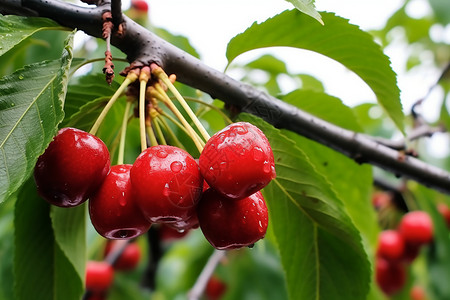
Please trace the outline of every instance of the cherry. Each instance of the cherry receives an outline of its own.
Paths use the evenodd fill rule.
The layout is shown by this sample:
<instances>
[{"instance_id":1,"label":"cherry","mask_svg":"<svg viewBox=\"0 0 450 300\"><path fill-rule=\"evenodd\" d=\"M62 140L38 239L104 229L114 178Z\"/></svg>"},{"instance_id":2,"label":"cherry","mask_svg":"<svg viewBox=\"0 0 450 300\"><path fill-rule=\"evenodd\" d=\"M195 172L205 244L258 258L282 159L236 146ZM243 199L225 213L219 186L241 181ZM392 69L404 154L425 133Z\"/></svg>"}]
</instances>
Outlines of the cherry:
<instances>
[{"instance_id":1,"label":"cherry","mask_svg":"<svg viewBox=\"0 0 450 300\"><path fill-rule=\"evenodd\" d=\"M393 197L392 193L383 191L376 191L372 196L372 203L375 209L380 209L389 205L392 201Z\"/></svg>"},{"instance_id":2,"label":"cherry","mask_svg":"<svg viewBox=\"0 0 450 300\"><path fill-rule=\"evenodd\" d=\"M441 214L445 221L448 228L450 228L450 210L449 206L444 203L439 203L437 206L437 208L440 214Z\"/></svg>"},{"instance_id":3,"label":"cherry","mask_svg":"<svg viewBox=\"0 0 450 300\"><path fill-rule=\"evenodd\" d=\"M195 212L195 207L200 197L202 191L203 179L200 173L198 165L192 156L182 149L172 146L159 145L148 148L139 155L132 167L130 175L132 188L136 197L137 202L147 219L153 222L170 222L172 223L186 221L192 217Z\"/></svg>"},{"instance_id":4,"label":"cherry","mask_svg":"<svg viewBox=\"0 0 450 300\"><path fill-rule=\"evenodd\" d=\"M380 233L378 238L378 242L377 255L385 258L391 260L396 260L401 258L404 254L405 246L403 239L399 232L394 230L385 230Z\"/></svg>"},{"instance_id":5,"label":"cherry","mask_svg":"<svg viewBox=\"0 0 450 300\"><path fill-rule=\"evenodd\" d=\"M147 13L149 8L148 3L144 0L132 0L131 3L132 7L133 7L137 10L141 12Z\"/></svg>"},{"instance_id":6,"label":"cherry","mask_svg":"<svg viewBox=\"0 0 450 300\"><path fill-rule=\"evenodd\" d=\"M404 252L402 257L403 261L407 263L411 263L416 259L420 252L420 250L422 246L421 244L410 244L412 243L405 242Z\"/></svg>"},{"instance_id":7,"label":"cherry","mask_svg":"<svg viewBox=\"0 0 450 300\"><path fill-rule=\"evenodd\" d=\"M200 227L206 239L210 242L212 246L218 249L229 249L238 248L251 245L264 237L268 226L268 210L261 192L257 192L245 198L238 200L231 200L213 189L209 189L204 192L200 201L197 207L197 213Z\"/></svg>"},{"instance_id":8,"label":"cherry","mask_svg":"<svg viewBox=\"0 0 450 300\"><path fill-rule=\"evenodd\" d=\"M86 275L85 279L86 285L86 289L90 291L97 292L103 292L108 290L111 285L113 281L114 275L114 271L111 265L106 262L102 261L88 261L86 268Z\"/></svg>"},{"instance_id":9,"label":"cherry","mask_svg":"<svg viewBox=\"0 0 450 300\"><path fill-rule=\"evenodd\" d=\"M402 289L406 282L406 272L405 267L401 263L397 262L390 261L380 257L377 257L375 264L375 278L378 285L383 292L387 295L392 295Z\"/></svg>"},{"instance_id":10,"label":"cherry","mask_svg":"<svg viewBox=\"0 0 450 300\"><path fill-rule=\"evenodd\" d=\"M263 188L276 176L275 171L274 156L268 140L260 129L249 123L243 122L239 122L230 125L213 135L206 144L199 158L199 164L202 175L211 187L230 198L237 199L241 199L250 195Z\"/></svg>"},{"instance_id":11,"label":"cherry","mask_svg":"<svg viewBox=\"0 0 450 300\"><path fill-rule=\"evenodd\" d=\"M411 288L410 292L410 296L411 300L424 300L426 299L426 295L425 291L422 286L416 285L415 285Z\"/></svg>"},{"instance_id":12,"label":"cherry","mask_svg":"<svg viewBox=\"0 0 450 300\"><path fill-rule=\"evenodd\" d=\"M161 224L161 225L159 229L159 236L162 241L166 241L167 242L180 239L187 235L189 231L189 230L180 231L170 226L167 226L170 224Z\"/></svg>"},{"instance_id":13,"label":"cherry","mask_svg":"<svg viewBox=\"0 0 450 300\"><path fill-rule=\"evenodd\" d=\"M92 224L99 234L108 239L116 239L133 238L146 232L150 228L151 224L143 215L136 203L131 190L130 175L130 170L133 165L116 165L111 167L111 171L106 177L100 188L89 201L89 213Z\"/></svg>"},{"instance_id":14,"label":"cherry","mask_svg":"<svg viewBox=\"0 0 450 300\"><path fill-rule=\"evenodd\" d=\"M79 205L88 199L96 190L100 185L110 169L110 156L107 147L99 138L79 129L71 128L62 128L58 133L43 154L38 158L34 172L34 176L38 192L45 200L54 205L64 207L70 207Z\"/></svg>"},{"instance_id":15,"label":"cherry","mask_svg":"<svg viewBox=\"0 0 450 300\"><path fill-rule=\"evenodd\" d=\"M136 268L141 258L141 250L138 245L139 244L134 243L130 243L125 246L123 251L119 257L113 265L114 269L122 271L128 271L132 270ZM105 257L111 253L111 251L117 251L122 245L116 241L108 241L105 248Z\"/></svg>"},{"instance_id":16,"label":"cherry","mask_svg":"<svg viewBox=\"0 0 450 300\"><path fill-rule=\"evenodd\" d=\"M412 211L405 214L402 218L399 225L399 231L403 238L406 243L413 244L421 245L429 243L433 238L433 225L432 220L426 212L422 211Z\"/></svg>"},{"instance_id":17,"label":"cherry","mask_svg":"<svg viewBox=\"0 0 450 300\"><path fill-rule=\"evenodd\" d=\"M206 297L209 300L217 300L221 298L226 291L227 287L227 286L221 279L216 276L212 275L209 279L207 283L205 291Z\"/></svg>"}]
</instances>

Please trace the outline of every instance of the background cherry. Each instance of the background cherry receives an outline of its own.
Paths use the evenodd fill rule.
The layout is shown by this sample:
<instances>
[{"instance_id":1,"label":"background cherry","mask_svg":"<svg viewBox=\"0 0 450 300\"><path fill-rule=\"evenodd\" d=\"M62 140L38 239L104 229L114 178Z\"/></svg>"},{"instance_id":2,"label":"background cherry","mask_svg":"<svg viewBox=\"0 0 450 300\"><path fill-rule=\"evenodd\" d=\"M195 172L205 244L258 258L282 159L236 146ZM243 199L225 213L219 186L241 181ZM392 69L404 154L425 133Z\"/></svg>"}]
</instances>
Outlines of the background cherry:
<instances>
[{"instance_id":1,"label":"background cherry","mask_svg":"<svg viewBox=\"0 0 450 300\"><path fill-rule=\"evenodd\" d=\"M81 130L73 128L62 128L58 133L43 154L38 158L34 172L34 176L38 191L41 196L51 204L63 207L69 207L78 205L84 202L97 190L110 169L110 156L107 147L99 138Z\"/></svg>"},{"instance_id":2,"label":"background cherry","mask_svg":"<svg viewBox=\"0 0 450 300\"><path fill-rule=\"evenodd\" d=\"M116 261L113 266L114 269L122 271L129 271L135 269L139 263L141 256L141 250L138 244L133 242L126 245L123 251L119 257ZM113 251L117 251L121 244L116 241L109 241L106 245L104 255L105 257Z\"/></svg>"},{"instance_id":3,"label":"background cherry","mask_svg":"<svg viewBox=\"0 0 450 300\"><path fill-rule=\"evenodd\" d=\"M433 238L433 225L431 217L427 213L423 211L412 211L405 214L402 218L399 225L399 231L403 238L406 243L413 244L421 245L429 243Z\"/></svg>"},{"instance_id":4,"label":"background cherry","mask_svg":"<svg viewBox=\"0 0 450 300\"><path fill-rule=\"evenodd\" d=\"M387 259L394 260L400 259L403 255L405 250L405 244L403 238L398 231L394 230L385 230L380 233L378 239L377 255L381 256Z\"/></svg>"},{"instance_id":5,"label":"background cherry","mask_svg":"<svg viewBox=\"0 0 450 300\"><path fill-rule=\"evenodd\" d=\"M224 294L226 292L227 286L223 280L222 280L218 277L214 275L212 275L209 279L206 286L205 293L207 299L210 300L219 300Z\"/></svg>"},{"instance_id":6,"label":"background cherry","mask_svg":"<svg viewBox=\"0 0 450 300\"><path fill-rule=\"evenodd\" d=\"M202 175L211 187L230 198L237 199L241 199L254 193L268 184L275 176L275 167L273 153L268 140L260 129L250 123L244 122L239 122L230 125L213 135L206 144L199 158L199 164Z\"/></svg>"},{"instance_id":7,"label":"background cherry","mask_svg":"<svg viewBox=\"0 0 450 300\"><path fill-rule=\"evenodd\" d=\"M131 190L130 175L131 165L116 165L111 167L111 170L103 182L100 188L89 201L89 213L92 224L99 234L109 239L120 239L136 237L146 232L150 227L151 223L146 219L137 205Z\"/></svg>"},{"instance_id":8,"label":"background cherry","mask_svg":"<svg viewBox=\"0 0 450 300\"><path fill-rule=\"evenodd\" d=\"M137 202L147 219L153 222L170 222L172 223L186 221L195 215L195 207L201 194L203 181L198 165L192 156L185 151L177 147L160 145L148 148L139 155L132 167L130 175L132 188L136 197Z\"/></svg>"},{"instance_id":9,"label":"background cherry","mask_svg":"<svg viewBox=\"0 0 450 300\"><path fill-rule=\"evenodd\" d=\"M406 282L406 271L404 265L398 262L392 262L380 257L376 259L375 266L375 278L378 285L383 292L387 295L392 295L401 290L404 286Z\"/></svg>"},{"instance_id":10,"label":"background cherry","mask_svg":"<svg viewBox=\"0 0 450 300\"><path fill-rule=\"evenodd\" d=\"M86 275L85 279L86 285L86 289L91 291L98 292L102 292L107 291L112 284L114 276L114 271L111 265L106 262L102 261L88 261L86 268Z\"/></svg>"},{"instance_id":11,"label":"background cherry","mask_svg":"<svg viewBox=\"0 0 450 300\"><path fill-rule=\"evenodd\" d=\"M197 207L197 211L200 227L206 239L217 249L229 249L238 248L251 245L264 237L268 226L268 210L261 192L257 192L241 200L231 200L213 189L208 189L203 195Z\"/></svg>"}]
</instances>

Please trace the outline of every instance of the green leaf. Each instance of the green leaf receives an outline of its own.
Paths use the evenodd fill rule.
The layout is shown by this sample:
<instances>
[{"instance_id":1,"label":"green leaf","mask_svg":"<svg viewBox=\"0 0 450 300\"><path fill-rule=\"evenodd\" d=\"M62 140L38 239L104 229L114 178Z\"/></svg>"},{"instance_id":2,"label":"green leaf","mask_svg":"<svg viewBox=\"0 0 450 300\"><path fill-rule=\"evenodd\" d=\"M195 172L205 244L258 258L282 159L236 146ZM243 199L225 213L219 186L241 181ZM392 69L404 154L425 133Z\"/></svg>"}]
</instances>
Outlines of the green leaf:
<instances>
[{"instance_id":1,"label":"green leaf","mask_svg":"<svg viewBox=\"0 0 450 300\"><path fill-rule=\"evenodd\" d=\"M43 62L27 66L23 69L0 79L0 118L1 122L0 131L0 202L4 201L9 196L18 189L30 174L38 157L48 145L56 132L57 126L62 120L64 115L63 104L66 92L67 76L72 57L73 34L67 39L65 49L60 60Z\"/></svg>"},{"instance_id":2,"label":"green leaf","mask_svg":"<svg viewBox=\"0 0 450 300\"><path fill-rule=\"evenodd\" d=\"M450 15L449 4L447 0L429 0L428 2L431 6L433 10L435 16L441 24L445 25L444 26L449 24L450 22Z\"/></svg>"},{"instance_id":3,"label":"green leaf","mask_svg":"<svg viewBox=\"0 0 450 300\"><path fill-rule=\"evenodd\" d=\"M320 144L288 131L281 131L288 137L296 142L297 145L301 145L302 150L310 160L319 173L325 176L331 184L333 189L344 204L348 213L355 225L372 247L372 249L376 246L376 242L378 233L377 218L371 202L371 196L373 187L372 168L368 165L362 165L347 157L340 153ZM298 90L289 94L281 99L299 108L320 118L346 129L358 132L362 131L352 110L346 106L338 99L329 95L306 90Z\"/></svg>"},{"instance_id":4,"label":"green leaf","mask_svg":"<svg viewBox=\"0 0 450 300\"><path fill-rule=\"evenodd\" d=\"M312 17L317 20L320 24L324 25L324 23L320 15L315 8L314 1L315 0L285 0L291 3L300 11Z\"/></svg>"},{"instance_id":5,"label":"green leaf","mask_svg":"<svg viewBox=\"0 0 450 300\"><path fill-rule=\"evenodd\" d=\"M337 197L325 177L318 173L302 150L281 132L261 120L246 114L241 114L241 119L249 121L259 127L263 131L270 141L275 157L277 176L263 191L269 208L269 217L279 249L282 263L286 276L289 295L290 299L364 299L369 291L370 275L370 268L367 256L361 243L361 237L348 216L341 201Z\"/></svg>"},{"instance_id":6,"label":"green leaf","mask_svg":"<svg viewBox=\"0 0 450 300\"><path fill-rule=\"evenodd\" d=\"M80 278L84 278L86 261L86 205L75 207L70 209L53 206L51 210L51 215L52 225L56 241L62 253L67 259L77 273ZM83 290L83 284L78 288Z\"/></svg>"},{"instance_id":7,"label":"green leaf","mask_svg":"<svg viewBox=\"0 0 450 300\"><path fill-rule=\"evenodd\" d=\"M67 29L53 21L49 19L43 18L29 17L25 17L10 15L5 15L7 16L0 15L0 39L1 43L0 50L0 56L2 55L24 40L30 36L34 33L41 30L65 30Z\"/></svg>"},{"instance_id":8,"label":"green leaf","mask_svg":"<svg viewBox=\"0 0 450 300\"><path fill-rule=\"evenodd\" d=\"M14 277L15 281L14 288L16 300L35 299L33 300L66 299L77 300L81 298L83 291L83 279L79 275L74 266L63 252L55 238L50 215L50 205L37 195L35 183L30 179L23 186L19 194L15 209L15 218L14 222L15 230Z\"/></svg>"},{"instance_id":9,"label":"green leaf","mask_svg":"<svg viewBox=\"0 0 450 300\"><path fill-rule=\"evenodd\" d=\"M284 12L260 24L255 23L243 33L233 38L228 45L226 55L229 63L240 54L255 49L267 47L282 46L299 48L313 51L322 54L339 62L362 78L374 92L380 105L385 109L396 125L403 133L404 129L404 116L396 82L396 75L391 68L389 59L382 51L379 45L375 43L371 35L361 30L356 26L351 24L345 19L330 13L323 13L323 19L326 25L322 26L297 11L293 10Z\"/></svg>"}]
</instances>

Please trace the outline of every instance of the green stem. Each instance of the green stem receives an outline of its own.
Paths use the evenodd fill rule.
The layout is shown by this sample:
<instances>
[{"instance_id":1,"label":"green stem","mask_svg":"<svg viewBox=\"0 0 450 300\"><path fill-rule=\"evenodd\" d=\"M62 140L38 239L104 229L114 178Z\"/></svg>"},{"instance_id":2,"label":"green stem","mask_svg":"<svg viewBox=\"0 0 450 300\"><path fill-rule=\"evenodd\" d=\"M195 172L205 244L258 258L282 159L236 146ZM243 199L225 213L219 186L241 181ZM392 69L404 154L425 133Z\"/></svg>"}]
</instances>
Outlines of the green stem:
<instances>
[{"instance_id":1,"label":"green stem","mask_svg":"<svg viewBox=\"0 0 450 300\"><path fill-rule=\"evenodd\" d=\"M179 140L162 115L158 115L157 118L160 121L164 128L167 133L171 139L172 140L172 144L180 148L185 150L185 148Z\"/></svg>"},{"instance_id":2,"label":"green stem","mask_svg":"<svg viewBox=\"0 0 450 300\"><path fill-rule=\"evenodd\" d=\"M131 106L131 102L127 100L122 122L120 140L117 164L120 165L124 163L124 154L125 146L126 132L127 128L129 111Z\"/></svg>"},{"instance_id":3,"label":"green stem","mask_svg":"<svg viewBox=\"0 0 450 300\"><path fill-rule=\"evenodd\" d=\"M163 145L167 145L167 142L161 129L161 126L159 122L160 122L158 118L153 118L153 122L155 130L157 134L161 144Z\"/></svg>"},{"instance_id":4,"label":"green stem","mask_svg":"<svg viewBox=\"0 0 450 300\"><path fill-rule=\"evenodd\" d=\"M220 114L227 124L232 124L233 122L221 109L213 105L203 101L202 100L190 97L185 97L185 100L195 102L203 105L215 111Z\"/></svg>"},{"instance_id":5,"label":"green stem","mask_svg":"<svg viewBox=\"0 0 450 300\"><path fill-rule=\"evenodd\" d=\"M201 140L193 129L170 99L162 88L159 84L155 85L155 86L160 95L161 96L164 103L175 115L180 121L184 127L188 132L199 152L201 153L203 149L204 145L202 140Z\"/></svg>"},{"instance_id":6,"label":"green stem","mask_svg":"<svg viewBox=\"0 0 450 300\"><path fill-rule=\"evenodd\" d=\"M149 139L151 146L157 146L158 144L158 142L155 135L154 130L153 132L152 122L148 122L146 127L147 135L149 138Z\"/></svg>"},{"instance_id":7,"label":"green stem","mask_svg":"<svg viewBox=\"0 0 450 300\"><path fill-rule=\"evenodd\" d=\"M140 133L141 151L143 152L147 147L146 133L145 118L145 93L147 81L141 79L140 84L139 107L139 117Z\"/></svg>"},{"instance_id":8,"label":"green stem","mask_svg":"<svg viewBox=\"0 0 450 300\"><path fill-rule=\"evenodd\" d=\"M160 68L159 69L160 71L155 72L158 77L169 89L180 103L194 123L197 128L202 136L205 140L205 141L209 140L210 136L209 135L203 126L190 107L176 88L170 80L166 73Z\"/></svg>"},{"instance_id":9,"label":"green stem","mask_svg":"<svg viewBox=\"0 0 450 300\"><path fill-rule=\"evenodd\" d=\"M116 91L102 111L94 124L91 129L89 133L95 136L101 124L105 118L108 112L112 106L120 96L127 86L131 83L137 79L137 76L133 73L130 72L127 76L124 81L121 85ZM134 74L134 76L131 75Z\"/></svg>"}]
</instances>

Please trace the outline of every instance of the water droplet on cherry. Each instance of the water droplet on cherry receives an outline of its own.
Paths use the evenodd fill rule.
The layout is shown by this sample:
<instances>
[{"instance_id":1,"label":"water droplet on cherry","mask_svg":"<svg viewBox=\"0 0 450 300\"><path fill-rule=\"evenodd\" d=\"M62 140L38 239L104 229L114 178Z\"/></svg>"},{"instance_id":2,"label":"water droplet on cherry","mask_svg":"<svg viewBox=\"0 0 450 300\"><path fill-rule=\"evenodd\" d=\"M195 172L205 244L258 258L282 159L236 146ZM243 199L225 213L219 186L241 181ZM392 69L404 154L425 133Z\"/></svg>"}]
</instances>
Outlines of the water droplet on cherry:
<instances>
[{"instance_id":1,"label":"water droplet on cherry","mask_svg":"<svg viewBox=\"0 0 450 300\"><path fill-rule=\"evenodd\" d=\"M170 167L172 171L176 173L180 172L183 166L181 162L177 161L175 161L171 163Z\"/></svg>"},{"instance_id":2,"label":"water droplet on cherry","mask_svg":"<svg viewBox=\"0 0 450 300\"><path fill-rule=\"evenodd\" d=\"M166 151L162 150L160 151L159 151L155 154L159 157L161 158L165 158L169 155L168 154Z\"/></svg>"},{"instance_id":3,"label":"water droplet on cherry","mask_svg":"<svg viewBox=\"0 0 450 300\"><path fill-rule=\"evenodd\" d=\"M253 158L255 161L259 161L263 160L264 156L264 154L263 150L259 147L254 147L252 151L253 157Z\"/></svg>"},{"instance_id":4,"label":"water droplet on cherry","mask_svg":"<svg viewBox=\"0 0 450 300\"><path fill-rule=\"evenodd\" d=\"M168 195L169 197L170 191L169 185L167 182L164 187L162 192L163 196L167 197Z\"/></svg>"}]
</instances>

